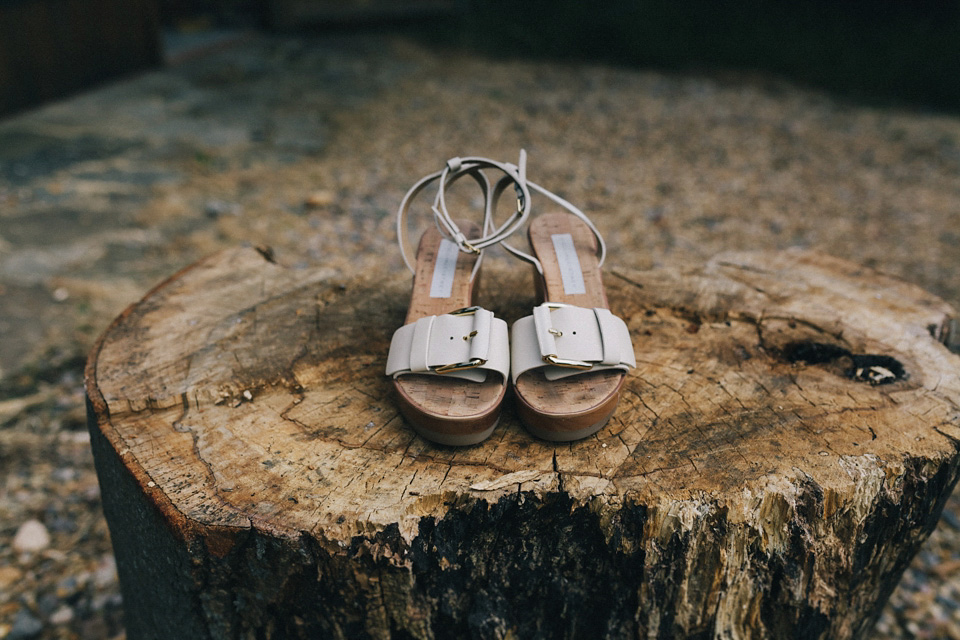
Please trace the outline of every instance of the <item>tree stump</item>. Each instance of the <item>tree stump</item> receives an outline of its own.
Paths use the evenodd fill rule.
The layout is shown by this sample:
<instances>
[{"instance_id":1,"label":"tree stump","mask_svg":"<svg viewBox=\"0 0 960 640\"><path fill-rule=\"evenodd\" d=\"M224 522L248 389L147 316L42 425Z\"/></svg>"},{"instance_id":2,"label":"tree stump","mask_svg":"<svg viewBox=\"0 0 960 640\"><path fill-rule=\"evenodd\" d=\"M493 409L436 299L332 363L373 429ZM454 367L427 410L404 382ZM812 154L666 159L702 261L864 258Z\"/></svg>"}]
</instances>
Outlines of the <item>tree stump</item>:
<instances>
[{"instance_id":1,"label":"tree stump","mask_svg":"<svg viewBox=\"0 0 960 640\"><path fill-rule=\"evenodd\" d=\"M491 440L464 450L434 446L416 436L396 411L383 370L391 332L402 323L410 290L408 277L337 280L326 270L292 271L273 264L265 252L244 248L217 254L173 276L120 316L95 345L86 373L92 443L122 584L129 638L766 638L854 638L866 635L913 555L934 527L957 477L960 460L960 359L943 345L960 333L950 306L917 288L838 259L802 252L723 254L702 267L648 271L608 268L605 280L612 309L625 319L633 335L639 368L629 374L616 417L593 438L559 446L535 440L522 429L510 404ZM510 321L529 312L533 293L527 269L488 270L478 299Z\"/></svg>"}]
</instances>

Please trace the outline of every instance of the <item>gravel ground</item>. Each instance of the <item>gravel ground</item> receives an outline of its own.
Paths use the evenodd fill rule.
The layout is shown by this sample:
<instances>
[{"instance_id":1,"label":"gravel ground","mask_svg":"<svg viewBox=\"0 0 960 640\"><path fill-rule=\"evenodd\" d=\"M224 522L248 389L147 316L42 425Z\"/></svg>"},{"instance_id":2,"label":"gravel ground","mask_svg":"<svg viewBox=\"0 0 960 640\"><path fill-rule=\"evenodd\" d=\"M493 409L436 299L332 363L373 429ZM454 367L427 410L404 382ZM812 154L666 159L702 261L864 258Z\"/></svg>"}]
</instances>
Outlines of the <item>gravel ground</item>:
<instances>
[{"instance_id":1,"label":"gravel ground","mask_svg":"<svg viewBox=\"0 0 960 640\"><path fill-rule=\"evenodd\" d=\"M693 77L599 66L491 60L427 48L403 37L355 35L306 39L253 37L203 56L0 121L0 394L0 638L123 638L122 605L86 433L81 376L86 349L114 316L169 273L217 249L246 243L273 247L280 262L295 268L324 264L336 273L381 272L403 268L393 240L393 210L409 184L450 156L476 154L511 160L526 147L531 178L586 208L606 234L612 262L641 268L685 259L696 263L722 250L803 246L842 256L912 281L960 306L960 119L950 116L859 106L771 78L723 74ZM960 495L953 495L939 525L906 573L877 624L874 638L960 638Z\"/></svg>"}]
</instances>

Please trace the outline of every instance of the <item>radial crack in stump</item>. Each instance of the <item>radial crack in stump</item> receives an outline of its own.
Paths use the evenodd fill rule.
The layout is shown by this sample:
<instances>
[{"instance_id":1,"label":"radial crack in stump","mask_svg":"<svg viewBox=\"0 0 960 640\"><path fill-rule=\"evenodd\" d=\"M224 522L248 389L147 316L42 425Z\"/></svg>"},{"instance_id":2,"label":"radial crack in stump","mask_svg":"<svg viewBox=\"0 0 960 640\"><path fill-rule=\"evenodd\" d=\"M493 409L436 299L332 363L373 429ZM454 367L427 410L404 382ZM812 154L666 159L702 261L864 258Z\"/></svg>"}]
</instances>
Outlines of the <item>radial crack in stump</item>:
<instances>
[{"instance_id":1,"label":"radial crack in stump","mask_svg":"<svg viewBox=\"0 0 960 640\"><path fill-rule=\"evenodd\" d=\"M434 446L416 436L396 410L383 370L391 333L403 320L410 287L406 278L337 280L327 270L287 271L256 250L240 249L213 255L161 284L112 323L92 352L86 372L92 442L122 582L129 638L233 638L257 631L261 637L406 638L786 637L853 638L867 634L906 565L933 527L958 476L960 433L960 359L946 348L957 315L942 301L910 285L834 258L803 252L724 254L700 268L608 271L610 308L627 321L639 366L628 375L617 414L603 430L584 441L555 446L528 436L510 404L491 440L463 450ZM479 300L512 321L534 303L528 274L491 270Z\"/></svg>"}]
</instances>

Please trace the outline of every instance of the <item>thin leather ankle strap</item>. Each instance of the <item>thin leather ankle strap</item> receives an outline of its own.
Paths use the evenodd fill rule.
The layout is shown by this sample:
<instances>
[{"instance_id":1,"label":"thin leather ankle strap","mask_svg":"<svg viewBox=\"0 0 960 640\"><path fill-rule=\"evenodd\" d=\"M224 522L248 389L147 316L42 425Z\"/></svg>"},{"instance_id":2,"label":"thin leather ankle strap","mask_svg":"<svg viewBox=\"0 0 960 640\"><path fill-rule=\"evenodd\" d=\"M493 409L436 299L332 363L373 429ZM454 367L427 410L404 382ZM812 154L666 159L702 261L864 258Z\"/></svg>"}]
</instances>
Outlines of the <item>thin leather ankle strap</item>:
<instances>
[{"instance_id":1,"label":"thin leather ankle strap","mask_svg":"<svg viewBox=\"0 0 960 640\"><path fill-rule=\"evenodd\" d=\"M427 185L438 180L439 184L432 208L435 222L442 233L463 252L481 254L485 248L502 242L524 224L530 213L530 194L525 175L526 153L521 149L518 166L481 157L451 158L440 171L427 175L411 187L401 202L397 217L397 235L404 261L411 273L415 270L406 251L404 221L412 201ZM446 205L445 192L447 188L466 174L475 179L480 186L484 196L484 210L481 237L468 239L450 215ZM494 212L496 203L505 188L512 184L517 194L517 211L499 226L494 226ZM498 182L492 194L490 182L483 172L484 169L494 169L503 173L503 177ZM479 259L475 271L479 268Z\"/></svg>"},{"instance_id":2,"label":"thin leather ankle strap","mask_svg":"<svg viewBox=\"0 0 960 640\"><path fill-rule=\"evenodd\" d=\"M545 196L574 215L585 223L597 239L598 247L597 251L598 259L597 268L602 267L606 254L606 245L599 231L585 213L571 203L537 184L530 181L525 181L525 186ZM506 242L502 242L502 246L512 254L534 265L539 273L543 276L543 267L537 258L514 247ZM492 200L496 201L502 188L499 182L494 189Z\"/></svg>"}]
</instances>

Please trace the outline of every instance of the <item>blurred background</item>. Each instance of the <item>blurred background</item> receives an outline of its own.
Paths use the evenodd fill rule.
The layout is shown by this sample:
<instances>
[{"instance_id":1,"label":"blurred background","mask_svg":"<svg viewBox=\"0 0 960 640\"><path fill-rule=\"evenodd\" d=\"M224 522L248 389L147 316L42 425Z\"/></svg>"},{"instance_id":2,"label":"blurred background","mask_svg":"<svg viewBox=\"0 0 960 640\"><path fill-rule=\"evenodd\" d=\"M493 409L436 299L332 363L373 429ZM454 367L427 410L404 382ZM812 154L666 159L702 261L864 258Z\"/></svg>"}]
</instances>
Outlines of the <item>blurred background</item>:
<instances>
[{"instance_id":1,"label":"blurred background","mask_svg":"<svg viewBox=\"0 0 960 640\"><path fill-rule=\"evenodd\" d=\"M394 243L393 214L406 188L450 156L476 154L512 161L526 147L531 178L584 208L606 234L611 263L640 268L701 262L721 251L802 247L846 258L914 282L960 308L960 2L941 0L756 0L612 1L604 3L480 0L0 0L0 638L123 638L122 604L85 427L83 369L89 347L114 317L163 279L214 250L241 245L270 245L280 263L295 269L327 268L331 278L406 277ZM880 617L875 638L960 638L960 501L956 493ZM960 325L951 346L960 352Z\"/></svg>"},{"instance_id":2,"label":"blurred background","mask_svg":"<svg viewBox=\"0 0 960 640\"><path fill-rule=\"evenodd\" d=\"M512 2L500 0L212 0L3 0L0 4L0 113L14 111L121 75L161 64L165 52L176 51L232 30L255 30L275 33L318 32L348 28L405 28L435 43L469 48L483 54L559 60L592 60L633 67L685 71L732 69L772 74L856 98L955 111L960 105L960 17L960 8L955 0L807 0L791 3L778 0L686 0L672 3L661 0L612 1L599 6L571 0Z\"/></svg>"}]
</instances>

